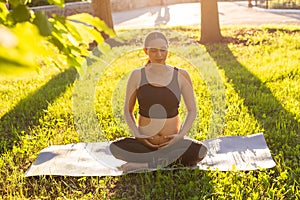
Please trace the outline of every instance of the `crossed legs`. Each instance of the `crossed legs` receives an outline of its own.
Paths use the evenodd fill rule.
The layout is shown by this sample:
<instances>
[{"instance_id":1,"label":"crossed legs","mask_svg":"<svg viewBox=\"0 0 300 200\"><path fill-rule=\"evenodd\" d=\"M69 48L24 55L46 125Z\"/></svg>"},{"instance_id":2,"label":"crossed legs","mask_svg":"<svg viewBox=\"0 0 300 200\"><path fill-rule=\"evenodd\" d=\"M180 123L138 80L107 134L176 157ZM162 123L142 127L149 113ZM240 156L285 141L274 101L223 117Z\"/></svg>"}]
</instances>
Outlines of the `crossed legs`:
<instances>
[{"instance_id":1,"label":"crossed legs","mask_svg":"<svg viewBox=\"0 0 300 200\"><path fill-rule=\"evenodd\" d=\"M122 171L126 171L144 168L151 168L164 167L173 164L178 165L189 166L193 166L202 160L203 160L207 153L207 147L203 143L186 139L184 139L168 147L157 150L146 146L137 140L133 138L122 138L122 139L115 141L110 145L110 149L113 155L117 158L128 162L121 167Z\"/></svg>"}]
</instances>

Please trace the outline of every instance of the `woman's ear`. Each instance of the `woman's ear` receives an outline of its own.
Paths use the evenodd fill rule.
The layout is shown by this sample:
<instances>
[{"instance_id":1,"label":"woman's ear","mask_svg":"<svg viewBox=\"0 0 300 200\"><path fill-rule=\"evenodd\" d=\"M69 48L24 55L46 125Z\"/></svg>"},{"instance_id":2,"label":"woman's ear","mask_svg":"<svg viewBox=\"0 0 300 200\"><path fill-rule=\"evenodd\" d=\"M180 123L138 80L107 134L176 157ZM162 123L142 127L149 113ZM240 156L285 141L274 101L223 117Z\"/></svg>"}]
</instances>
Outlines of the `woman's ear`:
<instances>
[{"instance_id":1,"label":"woman's ear","mask_svg":"<svg viewBox=\"0 0 300 200\"><path fill-rule=\"evenodd\" d=\"M148 49L147 48L143 48L144 51L147 56L148 54Z\"/></svg>"}]
</instances>

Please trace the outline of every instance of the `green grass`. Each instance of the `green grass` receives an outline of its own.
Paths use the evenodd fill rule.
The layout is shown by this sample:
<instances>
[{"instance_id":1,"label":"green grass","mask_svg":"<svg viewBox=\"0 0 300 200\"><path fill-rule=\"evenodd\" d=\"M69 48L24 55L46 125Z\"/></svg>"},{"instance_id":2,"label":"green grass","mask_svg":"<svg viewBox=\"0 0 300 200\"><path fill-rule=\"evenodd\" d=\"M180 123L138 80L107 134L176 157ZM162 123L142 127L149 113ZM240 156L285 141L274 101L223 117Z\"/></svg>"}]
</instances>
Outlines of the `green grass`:
<instances>
[{"instance_id":1,"label":"green grass","mask_svg":"<svg viewBox=\"0 0 300 200\"><path fill-rule=\"evenodd\" d=\"M226 114L220 135L244 135L263 132L277 166L273 169L244 172L239 171L225 172L216 172L192 170L161 171L137 174L130 174L119 177L70 177L48 176L24 178L24 173L36 158L40 150L50 145L81 142L75 128L72 107L72 97L74 90L74 83L78 83L78 74L72 68L61 71L42 68L39 74L32 74L20 77L0 77L0 84L0 178L0 198L9 199L173 199L300 199L300 145L299 141L300 105L300 27L282 26L240 27L222 27L222 33L226 38L223 43L207 46L196 44L204 54L196 55L183 38L188 37L199 40L199 31L197 27L178 27L166 31L173 45L180 47L181 55L189 54L192 59L200 56L205 61L209 59L213 67L217 67L226 88ZM141 50L129 51L135 42L141 45L142 39L136 38L126 45L129 53L117 57L103 72L95 87L95 108L103 135L102 140L111 140L129 134L121 115L115 115L122 107L124 92L124 82L129 71L142 65L146 60ZM190 72L196 93L199 112L198 118L191 131L191 136L201 140L208 138L210 117L213 105L210 100L210 92L205 81L188 61L181 58L180 54L170 53L169 63L186 69ZM149 30L119 30L118 33L128 40L137 34L141 36Z\"/></svg>"}]
</instances>

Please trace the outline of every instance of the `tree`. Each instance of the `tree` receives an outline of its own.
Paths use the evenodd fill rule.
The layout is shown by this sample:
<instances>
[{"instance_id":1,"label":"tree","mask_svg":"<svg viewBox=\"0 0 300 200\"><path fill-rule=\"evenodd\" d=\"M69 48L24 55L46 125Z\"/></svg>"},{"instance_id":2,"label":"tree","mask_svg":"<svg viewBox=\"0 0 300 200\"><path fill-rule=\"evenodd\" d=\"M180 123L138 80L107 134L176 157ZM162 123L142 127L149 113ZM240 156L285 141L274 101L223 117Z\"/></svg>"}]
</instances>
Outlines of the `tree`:
<instances>
[{"instance_id":1,"label":"tree","mask_svg":"<svg viewBox=\"0 0 300 200\"><path fill-rule=\"evenodd\" d=\"M113 24L112 15L111 0L92 0L93 15L99 18L105 22L107 26L113 30L114 29ZM108 37L108 36L102 33L102 35L106 40Z\"/></svg>"},{"instance_id":2,"label":"tree","mask_svg":"<svg viewBox=\"0 0 300 200\"><path fill-rule=\"evenodd\" d=\"M218 13L217 0L201 0L201 37L200 42L203 43L216 43L221 41L222 37L220 29L219 18Z\"/></svg>"}]
</instances>

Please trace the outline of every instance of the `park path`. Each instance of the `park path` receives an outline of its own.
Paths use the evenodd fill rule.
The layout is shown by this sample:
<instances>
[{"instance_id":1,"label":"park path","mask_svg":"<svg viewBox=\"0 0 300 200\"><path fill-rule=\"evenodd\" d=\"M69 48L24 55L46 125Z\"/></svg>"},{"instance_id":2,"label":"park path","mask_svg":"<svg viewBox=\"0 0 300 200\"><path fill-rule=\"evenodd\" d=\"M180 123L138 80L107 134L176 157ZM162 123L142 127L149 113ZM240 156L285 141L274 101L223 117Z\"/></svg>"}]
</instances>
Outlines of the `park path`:
<instances>
[{"instance_id":1,"label":"park path","mask_svg":"<svg viewBox=\"0 0 300 200\"><path fill-rule=\"evenodd\" d=\"M122 28L134 28L151 27L163 25L169 26L192 25L200 25L201 21L200 3L187 3L183 4L177 4L165 6L158 6L119 12L113 12L113 18L115 29ZM247 1L233 2L218 2L220 26L229 25L259 25L282 24L289 24L300 25L300 10L268 10L255 7L251 8L247 8Z\"/></svg>"}]
</instances>

